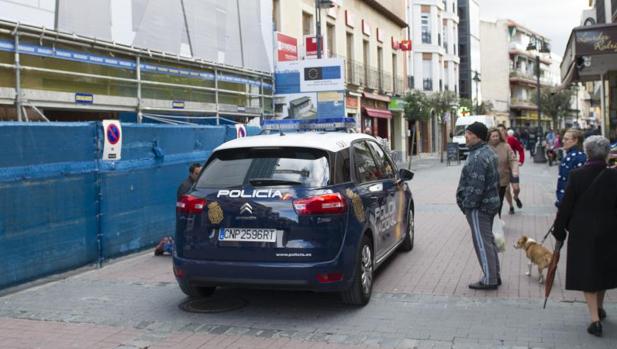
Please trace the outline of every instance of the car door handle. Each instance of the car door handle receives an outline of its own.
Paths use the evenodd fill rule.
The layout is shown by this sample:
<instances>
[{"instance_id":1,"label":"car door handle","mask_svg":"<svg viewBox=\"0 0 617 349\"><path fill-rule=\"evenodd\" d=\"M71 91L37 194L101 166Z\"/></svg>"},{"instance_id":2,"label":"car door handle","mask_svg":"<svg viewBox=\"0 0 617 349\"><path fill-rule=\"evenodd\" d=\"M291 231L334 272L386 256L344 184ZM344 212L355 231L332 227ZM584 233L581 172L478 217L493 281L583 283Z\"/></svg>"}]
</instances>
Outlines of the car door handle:
<instances>
[{"instance_id":1,"label":"car door handle","mask_svg":"<svg viewBox=\"0 0 617 349\"><path fill-rule=\"evenodd\" d=\"M381 183L377 184L375 184L368 187L369 192L378 192L383 191L383 184Z\"/></svg>"}]
</instances>

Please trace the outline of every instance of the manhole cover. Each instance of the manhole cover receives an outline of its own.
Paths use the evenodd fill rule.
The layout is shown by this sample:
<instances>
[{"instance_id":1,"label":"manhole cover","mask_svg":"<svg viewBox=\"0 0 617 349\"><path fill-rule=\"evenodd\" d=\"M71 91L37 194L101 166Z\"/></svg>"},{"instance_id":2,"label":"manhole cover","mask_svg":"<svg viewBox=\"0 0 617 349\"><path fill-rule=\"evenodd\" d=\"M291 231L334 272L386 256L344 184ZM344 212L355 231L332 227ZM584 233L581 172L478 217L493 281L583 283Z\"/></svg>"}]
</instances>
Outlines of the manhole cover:
<instances>
[{"instance_id":1,"label":"manhole cover","mask_svg":"<svg viewBox=\"0 0 617 349\"><path fill-rule=\"evenodd\" d=\"M205 298L191 299L180 304L179 307L184 311L196 313L217 313L235 310L246 306L248 302L242 298L236 297L218 297L214 296Z\"/></svg>"}]
</instances>

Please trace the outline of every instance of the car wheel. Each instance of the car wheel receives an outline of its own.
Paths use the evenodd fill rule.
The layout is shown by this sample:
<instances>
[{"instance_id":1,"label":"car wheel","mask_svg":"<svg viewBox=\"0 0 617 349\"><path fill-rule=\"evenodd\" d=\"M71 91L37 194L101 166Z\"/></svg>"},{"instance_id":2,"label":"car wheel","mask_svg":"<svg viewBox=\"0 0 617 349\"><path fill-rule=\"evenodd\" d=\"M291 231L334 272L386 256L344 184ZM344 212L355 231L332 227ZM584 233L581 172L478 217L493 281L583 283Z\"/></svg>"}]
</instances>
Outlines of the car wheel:
<instances>
[{"instance_id":1,"label":"car wheel","mask_svg":"<svg viewBox=\"0 0 617 349\"><path fill-rule=\"evenodd\" d=\"M415 224L414 215L413 211L410 211L409 214L408 224L408 228L405 236L402 243L401 242L400 249L402 251L407 252L412 250L414 246L415 228Z\"/></svg>"},{"instance_id":2,"label":"car wheel","mask_svg":"<svg viewBox=\"0 0 617 349\"><path fill-rule=\"evenodd\" d=\"M215 291L217 287L202 287L192 286L185 283L179 283L180 288L184 294L185 293L188 296L194 298L199 298L208 297L212 295Z\"/></svg>"},{"instance_id":3,"label":"car wheel","mask_svg":"<svg viewBox=\"0 0 617 349\"><path fill-rule=\"evenodd\" d=\"M348 290L342 292L342 299L345 304L365 306L369 301L372 293L374 264L372 244L369 238L365 235L362 239L359 253L356 259L356 263L352 285Z\"/></svg>"}]
</instances>

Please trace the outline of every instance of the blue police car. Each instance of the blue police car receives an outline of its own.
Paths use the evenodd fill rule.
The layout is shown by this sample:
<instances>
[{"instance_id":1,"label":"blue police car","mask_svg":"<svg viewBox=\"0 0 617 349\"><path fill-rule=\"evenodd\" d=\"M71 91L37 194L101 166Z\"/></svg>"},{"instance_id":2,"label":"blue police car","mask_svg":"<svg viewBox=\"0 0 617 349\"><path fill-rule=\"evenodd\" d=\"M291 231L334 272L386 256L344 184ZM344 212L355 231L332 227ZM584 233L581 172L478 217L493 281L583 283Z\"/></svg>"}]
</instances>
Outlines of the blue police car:
<instances>
[{"instance_id":1,"label":"blue police car","mask_svg":"<svg viewBox=\"0 0 617 349\"><path fill-rule=\"evenodd\" d=\"M255 136L233 140L216 148L206 163L198 180L190 193L177 202L176 244L173 259L175 277L182 291L190 297L210 296L218 286L282 288L340 292L345 303L364 306L370 299L375 269L397 250L411 251L414 243L414 203L407 181L412 179L413 173L405 169L398 169L376 139L365 134L306 132Z\"/></svg>"}]
</instances>

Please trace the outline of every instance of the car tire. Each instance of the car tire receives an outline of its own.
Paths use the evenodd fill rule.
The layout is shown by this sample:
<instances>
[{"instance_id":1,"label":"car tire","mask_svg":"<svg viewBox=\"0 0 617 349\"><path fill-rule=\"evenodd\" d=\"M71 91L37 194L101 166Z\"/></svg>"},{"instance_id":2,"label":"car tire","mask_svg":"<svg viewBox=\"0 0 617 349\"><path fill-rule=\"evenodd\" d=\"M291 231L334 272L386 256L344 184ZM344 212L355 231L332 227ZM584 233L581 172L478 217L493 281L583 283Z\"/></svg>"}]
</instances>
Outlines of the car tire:
<instances>
[{"instance_id":1,"label":"car tire","mask_svg":"<svg viewBox=\"0 0 617 349\"><path fill-rule=\"evenodd\" d=\"M341 293L343 303L351 305L364 306L369 302L372 292L374 273L374 263L373 250L371 241L367 235L364 235L362 239L354 270L354 274L351 287Z\"/></svg>"},{"instance_id":2,"label":"car tire","mask_svg":"<svg viewBox=\"0 0 617 349\"><path fill-rule=\"evenodd\" d=\"M414 245L415 231L415 225L414 212L410 210L409 215L409 219L407 231L402 243L401 243L400 247L399 247L401 251L408 252L412 250L413 250Z\"/></svg>"},{"instance_id":3,"label":"car tire","mask_svg":"<svg viewBox=\"0 0 617 349\"><path fill-rule=\"evenodd\" d=\"M216 288L217 287L202 287L192 286L185 283L179 283L180 289L181 289L183 293L192 298L199 298L210 297L215 292Z\"/></svg>"}]
</instances>

